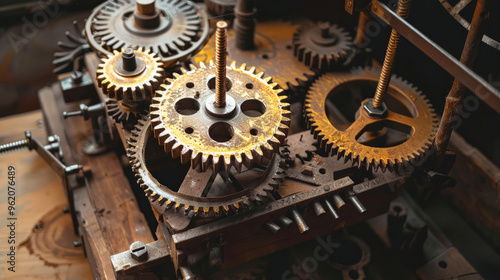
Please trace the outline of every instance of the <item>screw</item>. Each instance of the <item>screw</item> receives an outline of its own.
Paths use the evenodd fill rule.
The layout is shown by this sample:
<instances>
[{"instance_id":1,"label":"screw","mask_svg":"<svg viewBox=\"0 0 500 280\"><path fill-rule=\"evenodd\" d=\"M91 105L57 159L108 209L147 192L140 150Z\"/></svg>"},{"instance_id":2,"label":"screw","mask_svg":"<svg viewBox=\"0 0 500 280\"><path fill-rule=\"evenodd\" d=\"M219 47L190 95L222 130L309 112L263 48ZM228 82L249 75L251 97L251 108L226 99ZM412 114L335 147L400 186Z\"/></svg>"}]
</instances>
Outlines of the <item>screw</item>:
<instances>
[{"instance_id":1,"label":"screw","mask_svg":"<svg viewBox=\"0 0 500 280\"><path fill-rule=\"evenodd\" d=\"M400 36L398 32L394 29L392 29L389 42L386 53L379 81L378 82L375 95L373 102L373 107L377 109L382 108L382 105L387 92L387 88L390 81L391 75L392 66L395 58L396 50L397 50ZM398 4L397 13L401 18L407 18L409 10L411 4L411 0L399 0Z\"/></svg>"},{"instance_id":2,"label":"screw","mask_svg":"<svg viewBox=\"0 0 500 280\"><path fill-rule=\"evenodd\" d=\"M132 257L136 260L141 262L144 261L148 259L148 253L146 245L142 242L141 241L137 241L131 244L129 249Z\"/></svg>"},{"instance_id":3,"label":"screw","mask_svg":"<svg viewBox=\"0 0 500 280\"><path fill-rule=\"evenodd\" d=\"M226 100L226 91L225 87L226 83L226 64L227 42L227 23L224 21L217 22L216 41L216 91L215 106L220 107L224 107Z\"/></svg>"},{"instance_id":4,"label":"screw","mask_svg":"<svg viewBox=\"0 0 500 280\"><path fill-rule=\"evenodd\" d=\"M0 146L0 154L1 154L13 151L24 148L28 148L30 149L32 148L31 139L31 132L29 131L25 131L25 135L26 139L13 142L1 145Z\"/></svg>"}]
</instances>

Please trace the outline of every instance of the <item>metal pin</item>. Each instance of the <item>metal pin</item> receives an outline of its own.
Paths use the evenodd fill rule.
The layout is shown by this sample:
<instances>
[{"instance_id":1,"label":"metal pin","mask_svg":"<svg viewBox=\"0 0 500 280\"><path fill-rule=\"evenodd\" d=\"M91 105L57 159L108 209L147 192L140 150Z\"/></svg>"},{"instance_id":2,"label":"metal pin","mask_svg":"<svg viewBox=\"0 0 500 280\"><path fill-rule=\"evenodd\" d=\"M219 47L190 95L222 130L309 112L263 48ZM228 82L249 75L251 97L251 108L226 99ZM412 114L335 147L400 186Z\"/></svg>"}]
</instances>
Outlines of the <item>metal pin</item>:
<instances>
[{"instance_id":1,"label":"metal pin","mask_svg":"<svg viewBox=\"0 0 500 280\"><path fill-rule=\"evenodd\" d=\"M122 53L122 57L123 69L130 72L136 70L137 66L135 54L133 49L131 48L126 48Z\"/></svg>"},{"instance_id":2,"label":"metal pin","mask_svg":"<svg viewBox=\"0 0 500 280\"><path fill-rule=\"evenodd\" d=\"M313 202L312 206L314 211L317 216L320 216L326 213L325 209L322 207L321 203L318 202L318 201L314 201L316 202Z\"/></svg>"},{"instance_id":3,"label":"metal pin","mask_svg":"<svg viewBox=\"0 0 500 280\"><path fill-rule=\"evenodd\" d=\"M354 205L359 212L362 213L366 212L366 208L362 205L358 198L353 194L348 196L349 199Z\"/></svg>"},{"instance_id":4,"label":"metal pin","mask_svg":"<svg viewBox=\"0 0 500 280\"><path fill-rule=\"evenodd\" d=\"M285 216L281 216L277 218L277 222L284 228L288 228L292 223L293 225L293 221L289 218Z\"/></svg>"},{"instance_id":5,"label":"metal pin","mask_svg":"<svg viewBox=\"0 0 500 280\"><path fill-rule=\"evenodd\" d=\"M297 209L293 208L290 211L292 215L292 219L294 220L297 225L300 232L303 233L309 231L309 228L305 222L303 218L300 214Z\"/></svg>"},{"instance_id":6,"label":"metal pin","mask_svg":"<svg viewBox=\"0 0 500 280\"><path fill-rule=\"evenodd\" d=\"M227 42L227 30L228 24L224 21L217 22L216 39L216 82L215 95L216 93L215 102L215 106L220 107L224 107L226 100L226 64Z\"/></svg>"},{"instance_id":7,"label":"metal pin","mask_svg":"<svg viewBox=\"0 0 500 280\"><path fill-rule=\"evenodd\" d=\"M269 222L265 223L266 228L271 232L275 234L281 229L278 225L272 222Z\"/></svg>"},{"instance_id":8,"label":"metal pin","mask_svg":"<svg viewBox=\"0 0 500 280\"><path fill-rule=\"evenodd\" d=\"M190 268L183 266L179 267L179 269L183 280L194 280L196 279L196 275L192 272Z\"/></svg>"},{"instance_id":9,"label":"metal pin","mask_svg":"<svg viewBox=\"0 0 500 280\"><path fill-rule=\"evenodd\" d=\"M338 209L340 209L343 205L344 207L345 203L343 199L338 195L334 195L333 198L334 203L337 208Z\"/></svg>"},{"instance_id":10,"label":"metal pin","mask_svg":"<svg viewBox=\"0 0 500 280\"><path fill-rule=\"evenodd\" d=\"M335 218L333 219L338 219L339 217L338 213L335 210L332 204L326 199L323 200L323 201L326 206L328 210L332 215Z\"/></svg>"}]
</instances>

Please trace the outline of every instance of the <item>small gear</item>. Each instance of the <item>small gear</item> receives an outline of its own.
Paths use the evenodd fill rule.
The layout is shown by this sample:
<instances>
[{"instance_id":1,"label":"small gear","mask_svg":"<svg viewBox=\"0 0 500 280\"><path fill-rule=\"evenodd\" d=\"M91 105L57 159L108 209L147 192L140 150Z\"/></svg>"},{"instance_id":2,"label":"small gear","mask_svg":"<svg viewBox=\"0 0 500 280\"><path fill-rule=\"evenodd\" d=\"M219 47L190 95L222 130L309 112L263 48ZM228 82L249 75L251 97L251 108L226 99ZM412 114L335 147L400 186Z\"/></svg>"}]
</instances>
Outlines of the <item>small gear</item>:
<instances>
[{"instance_id":1,"label":"small gear","mask_svg":"<svg viewBox=\"0 0 500 280\"><path fill-rule=\"evenodd\" d=\"M128 48L121 52L115 51L113 55L103 59L103 63L99 64L96 73L98 85L102 88L104 94L117 100L124 100L129 103L132 102L137 102L150 100L154 93L164 81L165 73L161 59L154 54L152 54L147 50L143 52L141 48L134 50Z\"/></svg>"},{"instance_id":2,"label":"small gear","mask_svg":"<svg viewBox=\"0 0 500 280\"><path fill-rule=\"evenodd\" d=\"M415 164L427 155L432 145L437 128L438 120L430 103L417 88L393 74L390 83L386 103L388 108L386 117L380 118L372 118L368 116L360 105L369 101L375 90L381 71L370 68L358 68L349 72L335 73L328 73L320 77L309 90L305 100L305 113L308 125L319 142L320 147L328 152L337 153L338 158L345 157L345 161L350 159L360 167L364 166L368 169L372 167L376 170L380 167L384 172L387 168L392 171L397 170L408 163Z\"/></svg>"},{"instance_id":3,"label":"small gear","mask_svg":"<svg viewBox=\"0 0 500 280\"><path fill-rule=\"evenodd\" d=\"M209 27L206 15L193 2L185 0L159 0L153 1L109 0L94 9L85 26L85 34L91 47L99 53L108 56L114 51L129 47L136 49L140 47L158 55L166 68L180 61L185 60L202 49L208 39Z\"/></svg>"},{"instance_id":4,"label":"small gear","mask_svg":"<svg viewBox=\"0 0 500 280\"><path fill-rule=\"evenodd\" d=\"M253 162L258 163L265 157L270 158L284 142L289 128L290 117L289 104L283 101L287 98L282 89L275 89L278 85L270 83L271 77L263 78L264 72L255 74L255 67L247 71L244 63L239 69L234 61L230 66L226 66L226 98L225 107L218 107L214 105L215 96L216 66L211 62L209 66L201 63L199 68L193 65L189 71L183 69L183 75L175 74L176 79L167 79L170 85L162 85L162 90L157 91L157 95L153 99L150 110L155 136L167 152L171 153L174 158L181 157L181 162L186 163L190 161L193 168L199 165L204 172L211 165L216 173L221 168L228 170L233 166L240 172L243 165L251 169Z\"/></svg>"},{"instance_id":5,"label":"small gear","mask_svg":"<svg viewBox=\"0 0 500 280\"><path fill-rule=\"evenodd\" d=\"M59 41L58 46L64 50L60 51L54 53L54 58L53 63L55 67L52 73L59 74L67 72L74 70L80 70L84 64L82 59L85 54L91 52L92 50L89 45L85 39L84 32L80 28L77 21L73 21L74 33L68 31L67 30L65 34L68 40L65 42Z\"/></svg>"},{"instance_id":6,"label":"small gear","mask_svg":"<svg viewBox=\"0 0 500 280\"><path fill-rule=\"evenodd\" d=\"M142 116L146 116L148 113L148 106L147 102L141 102L130 104L120 101L109 99L106 103L108 115L112 117L116 122L122 124L122 127L131 128L131 126L135 125Z\"/></svg>"},{"instance_id":7,"label":"small gear","mask_svg":"<svg viewBox=\"0 0 500 280\"><path fill-rule=\"evenodd\" d=\"M336 25L332 25L327 22L322 22L315 24L311 22L307 22L297 30L293 37L294 53L298 60L311 67L322 71L335 69L342 65L346 60L348 54L352 51L354 46L352 38L344 29Z\"/></svg>"},{"instance_id":8,"label":"small gear","mask_svg":"<svg viewBox=\"0 0 500 280\"><path fill-rule=\"evenodd\" d=\"M251 180L238 178L245 178L245 171L236 175L225 173L231 184L240 186L227 194L228 186L218 190L214 190L214 177L218 175L211 172L199 172L191 168L183 181L189 181L188 188L183 187L184 182L179 188L170 187L161 183L155 176L161 168L154 165L155 160L163 153L160 146L154 144L151 122L149 119L140 119L132 132L127 153L131 163L132 169L136 174L139 184L151 201L156 202L166 210L173 209L178 212L182 211L187 216L192 210L198 217L207 217L217 215L225 215L238 212L247 209L256 203L264 203L267 199L272 199L270 193L278 188L278 184L282 182L285 175L286 159L289 153L285 146L268 161L267 166L262 166L258 169L245 170L253 174ZM172 180L168 180L168 184L172 184ZM153 171L148 168L152 167Z\"/></svg>"}]
</instances>

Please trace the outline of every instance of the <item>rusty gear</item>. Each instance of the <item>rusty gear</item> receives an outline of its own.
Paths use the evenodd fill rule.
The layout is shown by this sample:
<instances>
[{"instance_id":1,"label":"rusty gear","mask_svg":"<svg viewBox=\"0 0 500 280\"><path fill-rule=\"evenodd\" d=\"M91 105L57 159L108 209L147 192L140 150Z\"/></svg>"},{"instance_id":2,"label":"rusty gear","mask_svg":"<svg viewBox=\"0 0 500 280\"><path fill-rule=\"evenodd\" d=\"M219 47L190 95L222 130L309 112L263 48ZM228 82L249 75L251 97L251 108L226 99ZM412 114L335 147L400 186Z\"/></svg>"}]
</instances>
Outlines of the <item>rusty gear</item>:
<instances>
[{"instance_id":1,"label":"rusty gear","mask_svg":"<svg viewBox=\"0 0 500 280\"><path fill-rule=\"evenodd\" d=\"M141 116L146 116L148 113L146 102L144 102L129 104L122 101L113 100L113 99L106 100L106 104L108 115L112 117L115 121L115 122L119 123L124 127L130 128L137 123Z\"/></svg>"},{"instance_id":2,"label":"rusty gear","mask_svg":"<svg viewBox=\"0 0 500 280\"><path fill-rule=\"evenodd\" d=\"M364 166L368 169L372 167L376 170L380 167L384 172L387 168L392 171L397 170L408 163L415 164L428 153L432 145L437 128L438 120L430 103L417 88L393 74L388 90L386 102L388 108L386 116L381 118L370 118L364 111L363 106L359 107L359 102L363 104L372 99L358 99L356 106L334 104L346 96L346 89L351 88L365 89L366 94L363 98L372 96L380 75L379 70L358 68L349 72L337 73L328 73L319 78L310 89L305 100L305 113L308 125L317 139L321 148L333 154L337 153L338 158L345 157L345 161L350 159L360 167ZM347 107L353 107L351 116L336 117L329 118L330 113L337 111L345 111ZM342 118L346 119L343 123L338 120Z\"/></svg>"},{"instance_id":3,"label":"rusty gear","mask_svg":"<svg viewBox=\"0 0 500 280\"><path fill-rule=\"evenodd\" d=\"M199 68L192 65L189 71L183 69L183 75L174 73L175 79L167 79L170 85L162 85L163 90L158 91L150 107L150 112L155 136L167 152L171 153L174 158L181 157L181 162L186 163L190 161L193 168L201 164L202 171L206 170L211 165L216 173L222 166L228 171L233 165L239 172L244 164L249 169L254 162L258 163L265 157L270 158L284 142L289 128L290 117L289 104L284 102L286 95L282 95L283 89L275 89L278 85L270 83L271 77L263 78L264 72L255 74L255 67L247 71L245 63L238 69L234 61L231 66L227 66L226 81L226 106L222 108L215 107L215 66L212 62L208 67L201 63Z\"/></svg>"},{"instance_id":4,"label":"rusty gear","mask_svg":"<svg viewBox=\"0 0 500 280\"><path fill-rule=\"evenodd\" d=\"M322 22L315 24L311 22L307 22L297 30L293 37L294 55L302 62L312 68L322 70L329 70L334 69L342 65L345 61L348 55L352 50L354 46L352 38L344 29L336 25L331 25L327 22Z\"/></svg>"},{"instance_id":5,"label":"rusty gear","mask_svg":"<svg viewBox=\"0 0 500 280\"><path fill-rule=\"evenodd\" d=\"M99 64L96 73L98 85L102 88L104 94L117 100L124 100L127 102L134 102L150 100L154 93L164 81L165 73L161 59L147 50L144 51L140 48L133 51L138 62L138 66L143 68L142 72L133 73L133 75L123 75L117 71L117 64L122 63L122 52L115 51L113 55L103 59L101 64Z\"/></svg>"},{"instance_id":6,"label":"rusty gear","mask_svg":"<svg viewBox=\"0 0 500 280\"><path fill-rule=\"evenodd\" d=\"M127 152L133 170L136 174L140 186L152 202L157 202L166 210L173 209L178 212L182 211L186 215L193 211L196 216L205 217L228 214L243 211L254 205L260 204L272 198L271 193L276 190L284 178L286 165L285 160L289 153L286 146L282 147L279 153L274 154L271 160L267 161L267 167L263 166L258 169L246 170L241 173L234 175L226 173L230 181L241 185L241 189L230 193L216 193L216 195L210 195L214 176L213 172L207 173L200 173L194 170L190 171L200 175L211 175L211 181L200 182L188 176L184 179L197 182L188 192L184 192L180 189L170 188L157 180L148 167L154 164L148 161L148 154L157 159L162 152L160 146L155 146L150 119L140 119L132 133ZM249 171L258 175L250 180L238 181L239 175L244 177L245 171ZM193 195L193 188L200 189L199 195Z\"/></svg>"},{"instance_id":7,"label":"rusty gear","mask_svg":"<svg viewBox=\"0 0 500 280\"><path fill-rule=\"evenodd\" d=\"M207 15L191 1L183 0L157 0L149 5L143 5L133 0L108 0L94 9L85 26L85 35L90 45L97 53L109 56L114 51L129 47L136 49L140 47L158 55L166 68L179 61L184 61L194 54L201 50L208 39L209 27Z\"/></svg>"}]
</instances>

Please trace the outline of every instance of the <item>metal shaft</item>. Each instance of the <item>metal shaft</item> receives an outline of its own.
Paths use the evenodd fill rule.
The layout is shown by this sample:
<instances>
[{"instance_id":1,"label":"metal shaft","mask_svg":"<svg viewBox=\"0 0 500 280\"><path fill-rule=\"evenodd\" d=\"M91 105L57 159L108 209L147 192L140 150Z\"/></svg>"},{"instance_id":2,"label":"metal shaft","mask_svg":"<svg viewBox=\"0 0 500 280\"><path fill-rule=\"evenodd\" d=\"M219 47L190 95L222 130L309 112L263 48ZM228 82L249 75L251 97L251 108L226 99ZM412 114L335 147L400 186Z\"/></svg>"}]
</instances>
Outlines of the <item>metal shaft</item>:
<instances>
[{"instance_id":1,"label":"metal shaft","mask_svg":"<svg viewBox=\"0 0 500 280\"><path fill-rule=\"evenodd\" d=\"M227 42L227 23L224 21L217 22L216 39L216 85L215 92L216 96L215 101L215 106L220 107L224 107L226 100L226 64Z\"/></svg>"},{"instance_id":2,"label":"metal shaft","mask_svg":"<svg viewBox=\"0 0 500 280\"><path fill-rule=\"evenodd\" d=\"M390 81L392 67L395 57L396 52L399 44L400 34L394 29L392 29L389 42L386 53L382 68L381 75L377 85L375 96L373 102L373 107L378 109L382 108L382 104L386 95L388 85ZM409 9L411 4L411 0L399 0L398 3L397 14L404 19L408 17Z\"/></svg>"},{"instance_id":3,"label":"metal shaft","mask_svg":"<svg viewBox=\"0 0 500 280\"><path fill-rule=\"evenodd\" d=\"M452 131L457 122L457 119L462 107L463 101L463 97L467 89L465 85L461 83L459 79L455 79L451 89L446 99L445 107L436 137L435 143L436 151L438 155L437 164L439 166L441 162L448 145ZM463 50L461 56L460 62L472 69L475 62L479 47L482 43L482 40L489 16L490 6L491 1L485 0L479 0L476 5L473 17Z\"/></svg>"},{"instance_id":4,"label":"metal shaft","mask_svg":"<svg viewBox=\"0 0 500 280\"><path fill-rule=\"evenodd\" d=\"M127 71L134 71L137 67L137 65L134 50L131 48L126 48L122 53L123 68Z\"/></svg>"}]
</instances>

